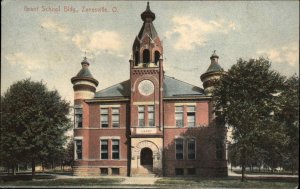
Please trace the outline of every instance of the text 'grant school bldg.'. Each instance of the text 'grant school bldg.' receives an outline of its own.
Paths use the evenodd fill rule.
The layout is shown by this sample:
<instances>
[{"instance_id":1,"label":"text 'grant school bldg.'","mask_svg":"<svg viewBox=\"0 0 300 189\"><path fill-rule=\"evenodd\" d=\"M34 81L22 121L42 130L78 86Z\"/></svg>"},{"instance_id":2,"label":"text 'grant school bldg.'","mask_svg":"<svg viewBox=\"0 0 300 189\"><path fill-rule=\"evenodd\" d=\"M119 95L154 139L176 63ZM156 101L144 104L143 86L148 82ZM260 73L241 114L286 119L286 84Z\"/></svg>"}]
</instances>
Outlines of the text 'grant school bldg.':
<instances>
[{"instance_id":1,"label":"text 'grant school bldg.'","mask_svg":"<svg viewBox=\"0 0 300 189\"><path fill-rule=\"evenodd\" d=\"M210 56L211 64L203 65L208 67L207 71L200 76L204 89L176 79L164 74L163 46L153 24L156 15L151 11L148 3L146 10L141 15L143 25L132 45L132 57L129 61L130 71L130 78L127 80L97 92L98 78L101 82L101 76L93 77L89 69L89 61L85 58L81 63L82 67L78 74L71 79L74 91L75 121L74 132L75 156L74 175L116 175L131 176L146 175L169 176L189 175L210 176L227 176L227 164L225 146L226 130L224 125L216 120L211 92L216 82L224 72L218 63L218 57L215 52Z\"/></svg>"}]
</instances>

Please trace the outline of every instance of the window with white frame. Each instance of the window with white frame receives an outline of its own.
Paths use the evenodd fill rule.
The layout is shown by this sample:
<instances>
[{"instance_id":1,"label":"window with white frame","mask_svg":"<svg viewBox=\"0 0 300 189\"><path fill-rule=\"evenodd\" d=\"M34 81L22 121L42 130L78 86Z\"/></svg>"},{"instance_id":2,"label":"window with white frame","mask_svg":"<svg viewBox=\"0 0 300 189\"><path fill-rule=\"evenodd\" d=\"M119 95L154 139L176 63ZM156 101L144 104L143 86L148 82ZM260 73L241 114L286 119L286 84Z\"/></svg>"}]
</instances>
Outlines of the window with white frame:
<instances>
[{"instance_id":1,"label":"window with white frame","mask_svg":"<svg viewBox=\"0 0 300 189\"><path fill-rule=\"evenodd\" d=\"M100 141L101 145L101 159L108 159L108 140L102 140Z\"/></svg>"},{"instance_id":2,"label":"window with white frame","mask_svg":"<svg viewBox=\"0 0 300 189\"><path fill-rule=\"evenodd\" d=\"M188 147L188 159L192 160L195 159L196 159L196 143L195 139L188 139L188 145L187 143Z\"/></svg>"},{"instance_id":3,"label":"window with white frame","mask_svg":"<svg viewBox=\"0 0 300 189\"><path fill-rule=\"evenodd\" d=\"M145 106L138 106L138 124L140 127L144 127L145 125Z\"/></svg>"},{"instance_id":4,"label":"window with white frame","mask_svg":"<svg viewBox=\"0 0 300 189\"><path fill-rule=\"evenodd\" d=\"M78 107L79 108L75 108L75 128L82 128L82 108Z\"/></svg>"},{"instance_id":5,"label":"window with white frame","mask_svg":"<svg viewBox=\"0 0 300 189\"><path fill-rule=\"evenodd\" d=\"M184 140L182 139L176 139L175 142L176 150L175 148L176 158L178 160L182 160L184 156Z\"/></svg>"},{"instance_id":6,"label":"window with white frame","mask_svg":"<svg viewBox=\"0 0 300 189\"><path fill-rule=\"evenodd\" d=\"M119 146L120 148L119 141L120 140L112 140L112 159L119 159L120 157L120 153L119 150L120 152Z\"/></svg>"},{"instance_id":7,"label":"window with white frame","mask_svg":"<svg viewBox=\"0 0 300 189\"><path fill-rule=\"evenodd\" d=\"M103 128L107 128L108 126L108 108L101 108L100 110L101 116L100 114L100 119L101 127Z\"/></svg>"},{"instance_id":8,"label":"window with white frame","mask_svg":"<svg viewBox=\"0 0 300 189\"><path fill-rule=\"evenodd\" d=\"M155 114L154 107L153 105L150 106L149 104L148 109L148 120L149 126L155 126L155 121L154 116L155 118L154 112Z\"/></svg>"},{"instance_id":9,"label":"window with white frame","mask_svg":"<svg viewBox=\"0 0 300 189\"><path fill-rule=\"evenodd\" d=\"M76 139L75 142L75 147L74 145L75 149L75 159L77 160L81 160L82 158L82 140Z\"/></svg>"},{"instance_id":10,"label":"window with white frame","mask_svg":"<svg viewBox=\"0 0 300 189\"><path fill-rule=\"evenodd\" d=\"M112 108L112 127L119 127L120 125L120 117L119 108Z\"/></svg>"},{"instance_id":11,"label":"window with white frame","mask_svg":"<svg viewBox=\"0 0 300 189\"><path fill-rule=\"evenodd\" d=\"M187 109L187 117L188 127L195 127L195 106L188 106Z\"/></svg>"},{"instance_id":12,"label":"window with white frame","mask_svg":"<svg viewBox=\"0 0 300 189\"><path fill-rule=\"evenodd\" d=\"M176 106L175 109L175 113L176 127L183 127L183 106Z\"/></svg>"}]
</instances>

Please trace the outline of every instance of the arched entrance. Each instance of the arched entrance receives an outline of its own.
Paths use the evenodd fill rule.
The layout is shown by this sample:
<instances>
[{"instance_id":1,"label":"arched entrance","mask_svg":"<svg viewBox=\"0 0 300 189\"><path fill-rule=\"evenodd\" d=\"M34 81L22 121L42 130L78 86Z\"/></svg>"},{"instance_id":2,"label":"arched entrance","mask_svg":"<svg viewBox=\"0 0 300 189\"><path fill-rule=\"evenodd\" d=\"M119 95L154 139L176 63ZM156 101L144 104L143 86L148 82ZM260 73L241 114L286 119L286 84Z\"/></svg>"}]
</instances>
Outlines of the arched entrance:
<instances>
[{"instance_id":1,"label":"arched entrance","mask_svg":"<svg viewBox=\"0 0 300 189\"><path fill-rule=\"evenodd\" d=\"M141 160L140 164L143 165L147 165L152 167L153 165L153 153L151 149L146 147L147 148L143 148L141 151L140 160Z\"/></svg>"}]
</instances>

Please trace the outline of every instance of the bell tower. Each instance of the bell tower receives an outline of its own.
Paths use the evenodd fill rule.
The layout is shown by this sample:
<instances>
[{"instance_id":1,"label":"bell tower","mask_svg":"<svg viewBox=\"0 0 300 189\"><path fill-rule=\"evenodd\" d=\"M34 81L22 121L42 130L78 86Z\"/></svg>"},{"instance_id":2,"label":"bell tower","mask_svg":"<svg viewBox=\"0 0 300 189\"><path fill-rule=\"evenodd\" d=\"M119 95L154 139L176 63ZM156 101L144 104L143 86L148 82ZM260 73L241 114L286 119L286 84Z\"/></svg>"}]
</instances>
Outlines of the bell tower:
<instances>
[{"instance_id":1,"label":"bell tower","mask_svg":"<svg viewBox=\"0 0 300 189\"><path fill-rule=\"evenodd\" d=\"M153 22L155 19L155 15L150 9L149 2L147 2L147 6L145 11L141 14L141 18L144 22L142 27L139 33L136 37L132 48L134 67L158 67L159 65L159 60L161 56L163 53L163 49L162 45L155 28L153 24Z\"/></svg>"},{"instance_id":2,"label":"bell tower","mask_svg":"<svg viewBox=\"0 0 300 189\"><path fill-rule=\"evenodd\" d=\"M163 67L163 49L162 44L154 26L155 14L150 10L150 6L148 1L146 9L141 15L141 19L143 20L143 24L139 32L134 41L132 48L132 56L130 60L130 76L131 86L130 109L130 124L131 150L131 175L140 174L145 163L147 166L151 165L153 172L160 174L162 166L162 155L161 151L163 147ZM148 156L150 159L146 160Z\"/></svg>"}]
</instances>

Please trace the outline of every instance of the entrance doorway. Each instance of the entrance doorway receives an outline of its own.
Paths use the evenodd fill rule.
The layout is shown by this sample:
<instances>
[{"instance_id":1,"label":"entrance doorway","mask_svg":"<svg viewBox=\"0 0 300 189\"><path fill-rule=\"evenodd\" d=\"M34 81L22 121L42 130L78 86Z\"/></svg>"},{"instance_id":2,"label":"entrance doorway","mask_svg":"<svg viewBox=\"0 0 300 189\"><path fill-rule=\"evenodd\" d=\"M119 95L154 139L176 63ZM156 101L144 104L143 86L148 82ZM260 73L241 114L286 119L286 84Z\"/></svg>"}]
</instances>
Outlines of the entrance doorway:
<instances>
[{"instance_id":1,"label":"entrance doorway","mask_svg":"<svg viewBox=\"0 0 300 189\"><path fill-rule=\"evenodd\" d=\"M141 165L148 165L153 166L153 153L151 149L149 148L143 148L141 151Z\"/></svg>"}]
</instances>

